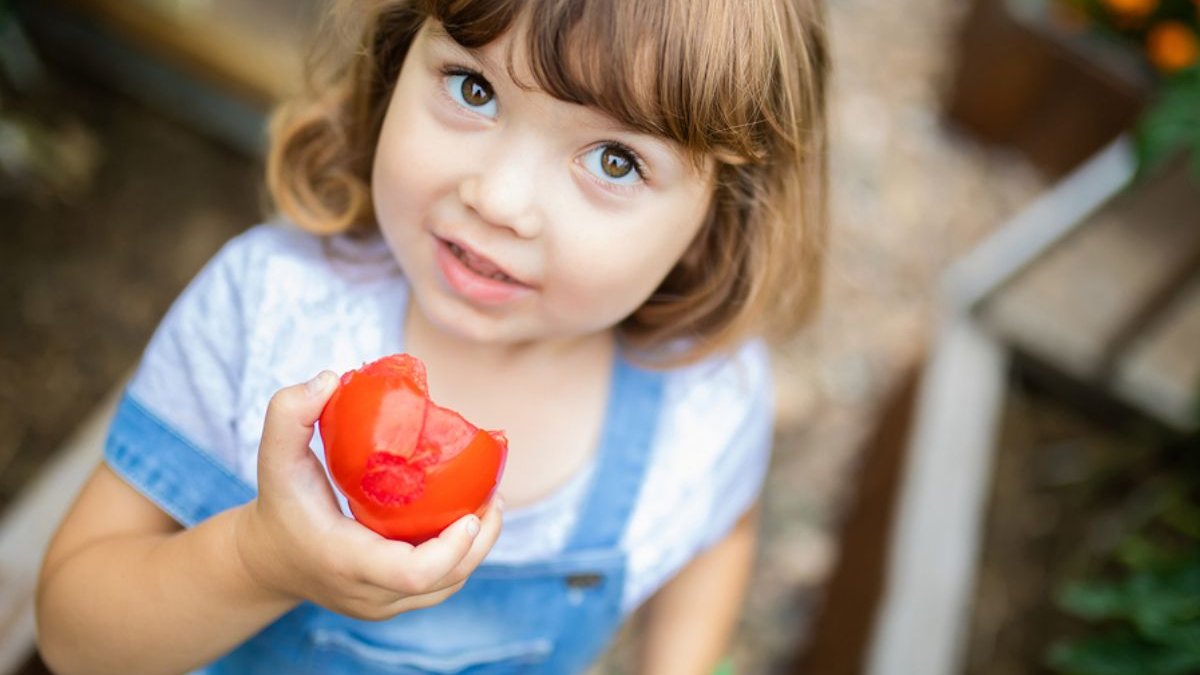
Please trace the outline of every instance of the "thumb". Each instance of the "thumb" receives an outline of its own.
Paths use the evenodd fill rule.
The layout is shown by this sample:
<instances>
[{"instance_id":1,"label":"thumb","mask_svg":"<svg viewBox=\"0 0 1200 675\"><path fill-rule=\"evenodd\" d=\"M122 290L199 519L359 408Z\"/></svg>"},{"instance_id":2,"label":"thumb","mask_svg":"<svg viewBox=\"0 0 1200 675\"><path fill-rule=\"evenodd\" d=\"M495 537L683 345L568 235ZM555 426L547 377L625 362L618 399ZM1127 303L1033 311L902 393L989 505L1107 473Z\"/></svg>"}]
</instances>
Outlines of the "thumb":
<instances>
[{"instance_id":1,"label":"thumb","mask_svg":"<svg viewBox=\"0 0 1200 675\"><path fill-rule=\"evenodd\" d=\"M289 386L277 391L270 400L265 417L260 447L260 457L267 457L281 461L295 461L310 454L309 445L313 435L314 427L326 403L336 388L337 376L326 369L306 383Z\"/></svg>"}]
</instances>

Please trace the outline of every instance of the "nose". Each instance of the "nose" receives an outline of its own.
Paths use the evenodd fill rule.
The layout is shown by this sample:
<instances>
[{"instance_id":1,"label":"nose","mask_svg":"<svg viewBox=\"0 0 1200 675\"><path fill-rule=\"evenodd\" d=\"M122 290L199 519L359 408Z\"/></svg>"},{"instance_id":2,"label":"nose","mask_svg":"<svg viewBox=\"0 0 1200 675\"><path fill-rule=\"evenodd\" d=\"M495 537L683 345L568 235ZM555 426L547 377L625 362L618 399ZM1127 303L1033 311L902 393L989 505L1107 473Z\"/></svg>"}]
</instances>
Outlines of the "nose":
<instances>
[{"instance_id":1,"label":"nose","mask_svg":"<svg viewBox=\"0 0 1200 675\"><path fill-rule=\"evenodd\" d=\"M488 224L508 229L524 239L536 236L538 232L534 185L536 173L534 153L506 144L509 147L497 148L498 152L484 154L483 161L463 178L459 186L459 196L462 202Z\"/></svg>"}]
</instances>

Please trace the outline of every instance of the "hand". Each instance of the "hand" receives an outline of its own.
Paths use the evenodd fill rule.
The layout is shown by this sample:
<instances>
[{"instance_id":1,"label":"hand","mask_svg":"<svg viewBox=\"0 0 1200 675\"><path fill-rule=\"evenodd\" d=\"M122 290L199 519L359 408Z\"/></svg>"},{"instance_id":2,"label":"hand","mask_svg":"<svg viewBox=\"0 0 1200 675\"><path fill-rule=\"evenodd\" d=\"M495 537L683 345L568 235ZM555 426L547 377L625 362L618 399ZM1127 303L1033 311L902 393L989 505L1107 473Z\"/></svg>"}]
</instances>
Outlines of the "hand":
<instances>
[{"instance_id":1,"label":"hand","mask_svg":"<svg viewBox=\"0 0 1200 675\"><path fill-rule=\"evenodd\" d=\"M448 526L440 535L417 546L382 537L341 513L325 472L309 446L317 419L336 386L337 377L326 370L308 383L282 388L271 398L258 451L258 498L242 507L235 533L237 551L249 576L269 592L283 598L306 599L338 613L361 619L382 620L408 610L437 605L459 590L497 540L502 520L499 504L493 499L482 520L471 514Z\"/></svg>"}]
</instances>

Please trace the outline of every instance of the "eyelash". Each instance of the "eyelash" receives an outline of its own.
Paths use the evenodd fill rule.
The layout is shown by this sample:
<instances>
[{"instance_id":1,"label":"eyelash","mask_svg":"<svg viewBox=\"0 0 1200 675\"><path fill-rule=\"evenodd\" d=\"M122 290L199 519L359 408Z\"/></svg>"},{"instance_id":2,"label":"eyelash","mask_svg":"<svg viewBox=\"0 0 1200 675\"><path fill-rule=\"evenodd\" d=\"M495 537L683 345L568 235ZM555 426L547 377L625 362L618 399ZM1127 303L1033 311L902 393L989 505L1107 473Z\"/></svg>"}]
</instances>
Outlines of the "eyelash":
<instances>
[{"instance_id":1,"label":"eyelash","mask_svg":"<svg viewBox=\"0 0 1200 675\"><path fill-rule=\"evenodd\" d=\"M589 152L605 147L612 147L629 157L632 161L634 170L644 182L647 179L648 171L646 166L640 155L631 148L623 143L613 140L606 140L600 142L593 146ZM631 188L634 186L615 186L618 187Z\"/></svg>"},{"instance_id":2,"label":"eyelash","mask_svg":"<svg viewBox=\"0 0 1200 675\"><path fill-rule=\"evenodd\" d=\"M632 160L634 170L643 182L647 180L649 174L647 166L641 156L626 144L613 140L604 140L594 145L589 149L588 154L606 146L615 148L627 156ZM442 79L455 76L469 76L477 78L491 86L485 75L474 69L456 65L447 65L439 69ZM629 185L622 185L606 181L585 170L589 177L606 188L619 192L630 192L638 189L641 184ZM462 105L447 93L445 86L438 87L440 95L457 109L463 110ZM477 113L466 113L477 117Z\"/></svg>"},{"instance_id":3,"label":"eyelash","mask_svg":"<svg viewBox=\"0 0 1200 675\"><path fill-rule=\"evenodd\" d=\"M478 113L468 111L448 93L445 84L446 78L457 76L469 76L477 78L488 84L490 88L490 82L479 72L473 69L451 65L440 68L441 84L438 88L440 96L449 103L457 110L465 112L470 115L475 117L479 117Z\"/></svg>"}]
</instances>

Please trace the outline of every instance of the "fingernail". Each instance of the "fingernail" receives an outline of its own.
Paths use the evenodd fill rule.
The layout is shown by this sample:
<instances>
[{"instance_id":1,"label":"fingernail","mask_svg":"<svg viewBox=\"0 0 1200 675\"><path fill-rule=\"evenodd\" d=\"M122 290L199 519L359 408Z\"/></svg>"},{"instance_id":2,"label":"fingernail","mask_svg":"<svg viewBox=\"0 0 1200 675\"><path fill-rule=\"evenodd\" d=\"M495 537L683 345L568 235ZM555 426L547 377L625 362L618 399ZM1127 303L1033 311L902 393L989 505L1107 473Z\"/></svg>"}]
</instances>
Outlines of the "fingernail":
<instances>
[{"instance_id":1,"label":"fingernail","mask_svg":"<svg viewBox=\"0 0 1200 675\"><path fill-rule=\"evenodd\" d=\"M466 531L470 537L474 537L480 532L480 520L475 516L473 515L468 517L466 524Z\"/></svg>"},{"instance_id":2,"label":"fingernail","mask_svg":"<svg viewBox=\"0 0 1200 675\"><path fill-rule=\"evenodd\" d=\"M331 373L328 371L322 371L306 383L306 388L309 394L314 396L323 392L326 388L330 379Z\"/></svg>"}]
</instances>

